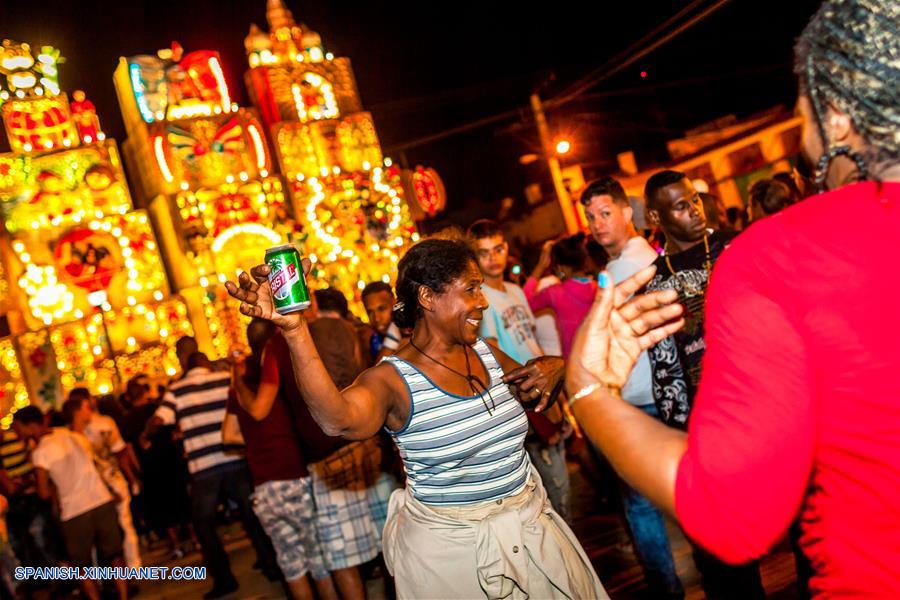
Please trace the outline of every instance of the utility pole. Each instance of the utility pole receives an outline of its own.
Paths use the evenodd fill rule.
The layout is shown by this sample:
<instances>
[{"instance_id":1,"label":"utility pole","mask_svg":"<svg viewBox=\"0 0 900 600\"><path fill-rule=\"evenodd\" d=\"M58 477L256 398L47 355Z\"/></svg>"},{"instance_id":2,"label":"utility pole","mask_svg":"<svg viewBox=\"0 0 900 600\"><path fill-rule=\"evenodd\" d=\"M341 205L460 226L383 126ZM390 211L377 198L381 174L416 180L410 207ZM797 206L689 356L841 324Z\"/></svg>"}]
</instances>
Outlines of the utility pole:
<instances>
[{"instance_id":1,"label":"utility pole","mask_svg":"<svg viewBox=\"0 0 900 600\"><path fill-rule=\"evenodd\" d=\"M543 152L547 160L555 190L568 234L573 235L579 231L579 227L577 217L568 192L564 184L559 161L553 146L539 93L535 92L530 97L531 108L533 110Z\"/></svg>"}]
</instances>

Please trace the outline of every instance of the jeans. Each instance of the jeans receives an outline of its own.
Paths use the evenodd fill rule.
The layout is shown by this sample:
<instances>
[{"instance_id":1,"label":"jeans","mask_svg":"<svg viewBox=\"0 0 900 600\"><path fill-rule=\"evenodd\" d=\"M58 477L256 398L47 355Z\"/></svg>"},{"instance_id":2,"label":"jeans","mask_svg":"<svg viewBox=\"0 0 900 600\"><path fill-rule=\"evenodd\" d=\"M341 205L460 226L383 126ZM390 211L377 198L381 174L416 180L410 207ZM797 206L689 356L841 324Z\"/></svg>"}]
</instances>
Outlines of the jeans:
<instances>
[{"instance_id":1,"label":"jeans","mask_svg":"<svg viewBox=\"0 0 900 600\"><path fill-rule=\"evenodd\" d=\"M677 574L663 514L651 502L622 481L621 492L625 518L631 534L637 557L643 567L647 584L653 598L684 598L684 591ZM654 418L658 417L656 406L650 405L637 407Z\"/></svg>"},{"instance_id":2,"label":"jeans","mask_svg":"<svg viewBox=\"0 0 900 600\"><path fill-rule=\"evenodd\" d=\"M59 558L65 555L62 545L61 534L53 517L51 503L41 499L35 494L10 495L7 519L11 547L22 566L33 567L55 566Z\"/></svg>"},{"instance_id":3,"label":"jeans","mask_svg":"<svg viewBox=\"0 0 900 600\"><path fill-rule=\"evenodd\" d=\"M253 512L250 497L252 491L250 475L245 462L236 461L225 465L212 468L208 473L202 472L193 476L191 490L192 514L195 530L205 562L216 585L223 585L234 580L228 556L216 531L216 511L220 496L224 494L238 505L245 528L261 564L267 569L276 569L274 551L269 540Z\"/></svg>"},{"instance_id":4,"label":"jeans","mask_svg":"<svg viewBox=\"0 0 900 600\"><path fill-rule=\"evenodd\" d=\"M525 441L525 448L541 478L551 504L556 512L568 523L570 522L570 480L565 457L565 446L563 440L554 445L548 445L541 440Z\"/></svg>"}]
</instances>

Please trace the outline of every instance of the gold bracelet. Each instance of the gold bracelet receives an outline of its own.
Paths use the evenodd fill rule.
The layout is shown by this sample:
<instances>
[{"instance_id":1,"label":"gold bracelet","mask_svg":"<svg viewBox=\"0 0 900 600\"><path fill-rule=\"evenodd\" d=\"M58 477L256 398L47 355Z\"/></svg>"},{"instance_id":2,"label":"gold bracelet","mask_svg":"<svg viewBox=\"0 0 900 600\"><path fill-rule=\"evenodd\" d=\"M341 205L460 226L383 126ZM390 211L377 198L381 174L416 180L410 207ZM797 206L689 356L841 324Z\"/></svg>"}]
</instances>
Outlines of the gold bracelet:
<instances>
[{"instance_id":1,"label":"gold bracelet","mask_svg":"<svg viewBox=\"0 0 900 600\"><path fill-rule=\"evenodd\" d=\"M610 395L622 399L618 388L613 387L597 382L585 386L579 390L569 399L568 403L570 406L580 399L590 395L601 388L606 388Z\"/></svg>"}]
</instances>

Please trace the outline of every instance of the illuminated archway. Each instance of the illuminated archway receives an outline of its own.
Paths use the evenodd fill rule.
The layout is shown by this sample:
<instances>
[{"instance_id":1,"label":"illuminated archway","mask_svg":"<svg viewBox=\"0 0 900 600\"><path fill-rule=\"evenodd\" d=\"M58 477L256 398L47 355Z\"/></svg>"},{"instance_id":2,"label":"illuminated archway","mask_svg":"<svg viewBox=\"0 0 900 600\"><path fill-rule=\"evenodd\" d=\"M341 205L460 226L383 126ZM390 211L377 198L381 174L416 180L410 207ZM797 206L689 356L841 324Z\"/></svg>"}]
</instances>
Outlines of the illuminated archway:
<instances>
[{"instance_id":1,"label":"illuminated archway","mask_svg":"<svg viewBox=\"0 0 900 600\"><path fill-rule=\"evenodd\" d=\"M239 271L247 271L254 266L263 262L266 249L285 243L283 237L275 231L261 224L255 223L246 223L233 226L225 230L216 237L211 247L217 272L230 278L235 276Z\"/></svg>"},{"instance_id":2,"label":"illuminated archway","mask_svg":"<svg viewBox=\"0 0 900 600\"><path fill-rule=\"evenodd\" d=\"M339 116L336 98L331 83L318 74L311 72L306 72L297 83L292 84L292 93L299 120L303 122L335 118Z\"/></svg>"}]
</instances>

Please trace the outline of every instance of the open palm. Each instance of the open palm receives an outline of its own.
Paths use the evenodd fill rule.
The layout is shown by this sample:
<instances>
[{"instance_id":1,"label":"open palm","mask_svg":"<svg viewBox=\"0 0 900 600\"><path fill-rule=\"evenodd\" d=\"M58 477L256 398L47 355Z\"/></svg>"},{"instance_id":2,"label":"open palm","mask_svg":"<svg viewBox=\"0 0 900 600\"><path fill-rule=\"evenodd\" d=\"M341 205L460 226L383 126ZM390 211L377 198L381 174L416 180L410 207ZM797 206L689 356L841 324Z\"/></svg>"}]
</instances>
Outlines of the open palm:
<instances>
[{"instance_id":1,"label":"open palm","mask_svg":"<svg viewBox=\"0 0 900 600\"><path fill-rule=\"evenodd\" d=\"M657 343L683 326L684 322L680 317L683 311L682 306L674 303L679 298L675 289L632 296L635 292L647 284L655 273L655 267L648 267L614 287L601 288L587 317L579 330L573 345L567 373L567 382L570 393L574 393L586 386L597 383L620 390L625 384L641 352Z\"/></svg>"}]
</instances>

